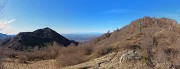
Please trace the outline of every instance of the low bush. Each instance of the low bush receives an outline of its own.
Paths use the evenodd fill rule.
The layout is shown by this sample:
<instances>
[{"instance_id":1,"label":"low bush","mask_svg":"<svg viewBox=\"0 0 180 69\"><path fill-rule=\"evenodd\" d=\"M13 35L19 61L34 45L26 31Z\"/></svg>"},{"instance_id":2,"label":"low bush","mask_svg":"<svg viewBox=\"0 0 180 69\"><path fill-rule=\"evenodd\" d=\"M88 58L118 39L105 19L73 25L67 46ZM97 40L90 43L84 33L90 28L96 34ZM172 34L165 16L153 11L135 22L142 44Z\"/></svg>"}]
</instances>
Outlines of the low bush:
<instances>
[{"instance_id":1,"label":"low bush","mask_svg":"<svg viewBox=\"0 0 180 69\"><path fill-rule=\"evenodd\" d=\"M1 46L0 48L0 69L4 69L4 67L3 63L2 63L5 57L5 52L3 48Z\"/></svg>"},{"instance_id":2,"label":"low bush","mask_svg":"<svg viewBox=\"0 0 180 69\"><path fill-rule=\"evenodd\" d=\"M74 65L84 62L88 61L87 60L87 57L85 53L83 52L87 49L88 49L90 48L80 47L82 46L77 47L73 46L69 46L69 47L64 48L59 51L59 55L57 61L58 59L57 64L58 67L63 67L67 66Z\"/></svg>"},{"instance_id":3,"label":"low bush","mask_svg":"<svg viewBox=\"0 0 180 69\"><path fill-rule=\"evenodd\" d=\"M22 54L23 55L19 55L18 59L20 63L27 63L28 61L28 57L27 56Z\"/></svg>"},{"instance_id":4,"label":"low bush","mask_svg":"<svg viewBox=\"0 0 180 69\"><path fill-rule=\"evenodd\" d=\"M84 55L91 55L93 51L93 47L91 46L83 46L82 48Z\"/></svg>"},{"instance_id":5,"label":"low bush","mask_svg":"<svg viewBox=\"0 0 180 69\"><path fill-rule=\"evenodd\" d=\"M53 45L45 47L46 48L41 48L35 47L35 49L31 51L16 51L9 49L5 52L7 52L6 54L8 58L14 58L18 59L20 63L26 63L30 61L37 61L41 60L56 59L57 61L57 66L59 67L63 67L73 65L79 64L90 60L94 58L92 58L90 57L94 55L94 54L99 57L100 57L109 53L113 51L113 48L110 46L98 46L98 47L90 45L86 46L83 45L79 46L74 46L62 47L56 44L53 44ZM0 65L2 61L1 59L5 58L3 57L1 58L2 55L1 54L5 51L1 50L0 51L4 51L2 52L0 52Z\"/></svg>"},{"instance_id":6,"label":"low bush","mask_svg":"<svg viewBox=\"0 0 180 69\"><path fill-rule=\"evenodd\" d=\"M50 46L46 48L42 48L38 50L37 49L31 52L23 52L25 51L19 52L18 57L20 60L21 61L23 61L25 56L26 56L28 61L33 61L42 60L55 59L57 57L58 57L59 50L61 49L60 46L54 45L52 46ZM21 53L23 53L24 56L23 57Z\"/></svg>"},{"instance_id":7,"label":"low bush","mask_svg":"<svg viewBox=\"0 0 180 69\"><path fill-rule=\"evenodd\" d=\"M114 49L110 46L99 46L94 49L94 53L96 57L100 57L109 53L113 51Z\"/></svg>"},{"instance_id":8,"label":"low bush","mask_svg":"<svg viewBox=\"0 0 180 69\"><path fill-rule=\"evenodd\" d=\"M82 54L76 54L78 53L74 54L75 53L71 54L61 55L58 57L57 66L59 67L63 67L73 65L75 65L86 61L85 56Z\"/></svg>"}]
</instances>

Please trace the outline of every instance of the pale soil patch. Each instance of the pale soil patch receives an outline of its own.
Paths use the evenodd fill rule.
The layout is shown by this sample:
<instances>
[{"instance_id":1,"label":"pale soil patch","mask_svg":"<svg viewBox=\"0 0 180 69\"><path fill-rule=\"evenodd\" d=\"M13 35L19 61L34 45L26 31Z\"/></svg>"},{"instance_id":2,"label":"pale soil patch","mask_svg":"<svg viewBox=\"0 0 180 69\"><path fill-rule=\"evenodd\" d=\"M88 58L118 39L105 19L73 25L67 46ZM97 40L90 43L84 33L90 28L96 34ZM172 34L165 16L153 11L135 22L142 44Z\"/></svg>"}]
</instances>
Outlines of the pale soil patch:
<instances>
[{"instance_id":1,"label":"pale soil patch","mask_svg":"<svg viewBox=\"0 0 180 69\"><path fill-rule=\"evenodd\" d=\"M113 52L111 53L110 53L102 57L95 59L92 60L88 62L83 63L76 65L66 67L62 68L56 68L58 67L56 63L58 61L54 60L49 60L37 61L29 62L26 64L22 64L17 62L17 60L14 61L16 62L12 62L12 58L11 60L6 60L5 64L4 62L6 68L9 69L150 69L152 68L148 68L144 62L143 61L139 61L134 64L132 63L134 62L130 62L120 63L120 59L119 59L122 54L122 52ZM156 69L165 69L167 68L162 65L159 65L154 68Z\"/></svg>"},{"instance_id":2,"label":"pale soil patch","mask_svg":"<svg viewBox=\"0 0 180 69\"><path fill-rule=\"evenodd\" d=\"M18 63L16 59L15 62L11 60L9 60L5 62L4 63L5 68L10 69L57 69L55 64L56 60L48 60L38 61L34 61L26 63L27 64Z\"/></svg>"},{"instance_id":3,"label":"pale soil patch","mask_svg":"<svg viewBox=\"0 0 180 69\"><path fill-rule=\"evenodd\" d=\"M69 66L61 69L105 69L109 67L110 65L111 67L112 61L114 58L113 57L117 56L117 53L115 52L108 54L102 57L92 60L91 61L76 65L70 66ZM117 58L116 61L118 61Z\"/></svg>"},{"instance_id":4,"label":"pale soil patch","mask_svg":"<svg viewBox=\"0 0 180 69\"><path fill-rule=\"evenodd\" d=\"M8 69L98 69L96 68L100 69L104 69L109 67L109 66L111 67L114 61L119 62L118 58L117 57L117 53L115 52L108 54L102 57L92 60L88 62L83 63L76 65L66 67L62 68L57 68L56 60L50 60L36 61L32 61L25 64L20 63L19 64L17 60L7 59L6 60L4 63L4 66Z\"/></svg>"}]
</instances>

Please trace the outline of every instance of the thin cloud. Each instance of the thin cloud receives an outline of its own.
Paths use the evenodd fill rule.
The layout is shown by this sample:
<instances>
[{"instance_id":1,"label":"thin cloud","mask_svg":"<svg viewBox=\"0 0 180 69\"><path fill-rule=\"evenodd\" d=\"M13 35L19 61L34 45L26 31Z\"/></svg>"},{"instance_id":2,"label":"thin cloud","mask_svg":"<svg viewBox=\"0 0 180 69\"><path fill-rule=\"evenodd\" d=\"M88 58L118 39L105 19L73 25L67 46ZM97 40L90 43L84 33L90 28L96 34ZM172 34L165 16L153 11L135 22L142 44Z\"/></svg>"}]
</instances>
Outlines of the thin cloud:
<instances>
[{"instance_id":1,"label":"thin cloud","mask_svg":"<svg viewBox=\"0 0 180 69\"><path fill-rule=\"evenodd\" d=\"M2 20L1 19L0 24L9 24L15 21L15 19L10 19L12 20Z\"/></svg>"},{"instance_id":2,"label":"thin cloud","mask_svg":"<svg viewBox=\"0 0 180 69\"><path fill-rule=\"evenodd\" d=\"M14 19L8 21L5 23L9 24L14 22L16 20Z\"/></svg>"},{"instance_id":3,"label":"thin cloud","mask_svg":"<svg viewBox=\"0 0 180 69\"><path fill-rule=\"evenodd\" d=\"M0 21L0 30L1 30L8 26L8 24L12 23L16 20L14 19L10 19L12 20L8 20Z\"/></svg>"}]
</instances>

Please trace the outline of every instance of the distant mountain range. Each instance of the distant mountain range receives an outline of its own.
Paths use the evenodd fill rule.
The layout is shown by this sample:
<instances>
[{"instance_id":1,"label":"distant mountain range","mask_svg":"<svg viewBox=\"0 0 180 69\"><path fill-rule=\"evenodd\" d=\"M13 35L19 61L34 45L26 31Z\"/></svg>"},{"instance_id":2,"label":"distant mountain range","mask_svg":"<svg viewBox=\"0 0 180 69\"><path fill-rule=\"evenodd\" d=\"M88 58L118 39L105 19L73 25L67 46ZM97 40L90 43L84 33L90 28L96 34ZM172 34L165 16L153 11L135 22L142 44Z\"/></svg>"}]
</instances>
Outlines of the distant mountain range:
<instances>
[{"instance_id":1,"label":"distant mountain range","mask_svg":"<svg viewBox=\"0 0 180 69\"><path fill-rule=\"evenodd\" d=\"M90 40L100 36L104 33L77 33L75 34L62 34L62 36L63 36L70 40L74 40L78 42L85 42L90 41ZM1 33L0 34L0 40L6 39L7 38L17 36L15 35L9 35Z\"/></svg>"},{"instance_id":2,"label":"distant mountain range","mask_svg":"<svg viewBox=\"0 0 180 69\"><path fill-rule=\"evenodd\" d=\"M15 35L9 35L1 33L0 34L0 40L3 40L10 37L13 37Z\"/></svg>"},{"instance_id":3,"label":"distant mountain range","mask_svg":"<svg viewBox=\"0 0 180 69\"><path fill-rule=\"evenodd\" d=\"M70 40L74 40L78 42L86 42L98 37L102 35L104 33L82 33L78 34L62 34L63 36Z\"/></svg>"}]
</instances>

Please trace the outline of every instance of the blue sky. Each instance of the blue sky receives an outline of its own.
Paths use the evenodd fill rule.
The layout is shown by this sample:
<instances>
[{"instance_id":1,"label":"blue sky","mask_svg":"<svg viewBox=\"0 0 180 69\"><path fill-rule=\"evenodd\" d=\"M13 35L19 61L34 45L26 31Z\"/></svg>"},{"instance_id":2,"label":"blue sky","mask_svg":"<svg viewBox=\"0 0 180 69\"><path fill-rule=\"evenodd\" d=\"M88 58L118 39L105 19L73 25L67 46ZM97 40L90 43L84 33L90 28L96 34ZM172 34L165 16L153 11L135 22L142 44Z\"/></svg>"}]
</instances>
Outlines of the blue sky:
<instances>
[{"instance_id":1,"label":"blue sky","mask_svg":"<svg viewBox=\"0 0 180 69\"><path fill-rule=\"evenodd\" d=\"M111 31L129 24L132 21L145 16L158 17L166 17L171 18L176 20L180 20L180 0L8 0L6 7L4 10L5 11L5 15L3 19L6 19L6 21L11 21L11 23L5 28L1 31L1 32L9 34L16 34L20 32L26 32L35 30L40 28L49 27L55 30L59 33L61 34L74 33L78 33L99 32L107 32L108 30L112 30Z\"/></svg>"}]
</instances>

